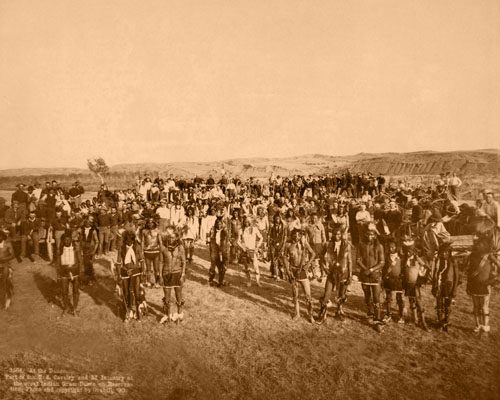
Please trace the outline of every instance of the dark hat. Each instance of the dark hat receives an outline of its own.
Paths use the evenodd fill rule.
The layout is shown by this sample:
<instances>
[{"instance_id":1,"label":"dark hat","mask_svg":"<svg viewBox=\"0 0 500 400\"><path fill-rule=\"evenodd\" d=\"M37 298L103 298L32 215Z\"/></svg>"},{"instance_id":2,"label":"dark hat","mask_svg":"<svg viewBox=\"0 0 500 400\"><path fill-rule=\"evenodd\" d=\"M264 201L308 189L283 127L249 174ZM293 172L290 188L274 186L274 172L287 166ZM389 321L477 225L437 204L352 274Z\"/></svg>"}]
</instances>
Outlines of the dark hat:
<instances>
[{"instance_id":1,"label":"dark hat","mask_svg":"<svg viewBox=\"0 0 500 400\"><path fill-rule=\"evenodd\" d=\"M443 252L446 251L451 248L452 242L451 240L442 242L440 246L439 247L439 252Z\"/></svg>"},{"instance_id":2,"label":"dark hat","mask_svg":"<svg viewBox=\"0 0 500 400\"><path fill-rule=\"evenodd\" d=\"M430 222L440 222L442 220L442 216L439 210L438 209L434 209L430 218L429 219Z\"/></svg>"}]
</instances>

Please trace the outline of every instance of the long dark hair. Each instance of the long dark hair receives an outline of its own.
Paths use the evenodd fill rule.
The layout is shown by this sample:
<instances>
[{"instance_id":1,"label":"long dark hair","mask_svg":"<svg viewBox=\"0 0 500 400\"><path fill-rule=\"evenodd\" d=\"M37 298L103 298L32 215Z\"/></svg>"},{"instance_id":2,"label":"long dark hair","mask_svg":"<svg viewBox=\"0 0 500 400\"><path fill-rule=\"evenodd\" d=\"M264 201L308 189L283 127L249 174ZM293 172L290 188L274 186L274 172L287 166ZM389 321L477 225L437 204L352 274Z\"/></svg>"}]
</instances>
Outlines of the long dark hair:
<instances>
[{"instance_id":1,"label":"long dark hair","mask_svg":"<svg viewBox=\"0 0 500 400\"><path fill-rule=\"evenodd\" d=\"M75 244L73 239L72 232L71 230L67 229L63 235L61 237L61 243L59 251L59 255L61 255L63 254L64 244L65 239L69 237L71 241L71 247L72 245L74 249L75 248Z\"/></svg>"},{"instance_id":2,"label":"long dark hair","mask_svg":"<svg viewBox=\"0 0 500 400\"><path fill-rule=\"evenodd\" d=\"M344 255L347 248L347 241L343 238L342 237L342 231L339 229L335 229L332 233L332 237L330 241L330 245L333 252L334 247L335 239L336 234L339 233L341 234L341 242L339 254L339 258L342 258Z\"/></svg>"},{"instance_id":3,"label":"long dark hair","mask_svg":"<svg viewBox=\"0 0 500 400\"><path fill-rule=\"evenodd\" d=\"M122 253L125 253L126 251L127 242L132 241L132 244L135 244L136 237L135 233L126 230L123 232L122 241L122 247L121 249Z\"/></svg>"}]
</instances>

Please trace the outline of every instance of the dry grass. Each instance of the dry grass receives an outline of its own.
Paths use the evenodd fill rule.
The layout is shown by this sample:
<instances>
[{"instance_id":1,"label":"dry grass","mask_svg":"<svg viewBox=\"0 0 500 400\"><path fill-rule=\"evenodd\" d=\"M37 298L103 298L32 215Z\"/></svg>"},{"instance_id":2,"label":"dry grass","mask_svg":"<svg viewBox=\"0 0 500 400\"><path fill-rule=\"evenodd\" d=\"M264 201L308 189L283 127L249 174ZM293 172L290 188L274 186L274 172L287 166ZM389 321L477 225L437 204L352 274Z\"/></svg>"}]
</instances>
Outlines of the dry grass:
<instances>
[{"instance_id":1,"label":"dry grass","mask_svg":"<svg viewBox=\"0 0 500 400\"><path fill-rule=\"evenodd\" d=\"M160 289L148 289L148 300L154 313L142 322L122 323L117 316L118 305L107 261L101 259L98 268L99 284L82 292L80 317L63 316L58 306L49 304L57 294L52 267L40 263L15 265L16 292L12 309L0 313L3 323L0 332L0 372L10 367L48 367L86 373L132 375L134 380L128 399L168 398L173 399L272 399L295 398L308 399L339 398L362 399L380 398L405 399L498 399L500 373L498 319L500 309L497 297L492 299L492 331L488 337L472 337L471 303L461 287L453 312L451 333L447 334L435 331L427 333L410 325L391 324L379 335L365 323L361 288L353 283L346 308L348 318L343 324L330 317L325 326L311 325L304 319L295 323L291 321L290 287L264 277L264 287L245 288L242 271L233 268L228 278L232 285L221 290L206 285L208 264L206 250L199 247L185 287L186 321L180 325L162 325L158 324L162 294ZM0 378L0 399L20 398L8 391L9 382ZM432 299L426 287L426 310L433 311ZM313 292L315 300L321 296L323 287L314 284ZM26 399L44 397L25 394ZM435 319L434 312L429 312L428 317ZM76 398L70 395L56 398Z\"/></svg>"}]
</instances>

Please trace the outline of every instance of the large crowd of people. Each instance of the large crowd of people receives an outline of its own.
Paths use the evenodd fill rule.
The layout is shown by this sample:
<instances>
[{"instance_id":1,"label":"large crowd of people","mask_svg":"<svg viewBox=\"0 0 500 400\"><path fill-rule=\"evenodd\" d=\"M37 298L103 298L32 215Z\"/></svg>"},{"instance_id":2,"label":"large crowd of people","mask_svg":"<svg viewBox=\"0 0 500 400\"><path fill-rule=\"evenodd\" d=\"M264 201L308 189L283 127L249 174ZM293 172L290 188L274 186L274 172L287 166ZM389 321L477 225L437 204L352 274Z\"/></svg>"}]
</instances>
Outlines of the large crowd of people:
<instances>
[{"instance_id":1,"label":"large crowd of people","mask_svg":"<svg viewBox=\"0 0 500 400\"><path fill-rule=\"evenodd\" d=\"M462 273L454 250L453 239L445 224L461 212L459 201L462 182L455 174L444 174L431 185L410 185L405 180L386 182L385 176L368 173L353 174L348 170L341 174L282 177L273 175L268 179L213 178L139 177L130 187L111 190L104 183L93 199L83 200L84 190L79 181L67 190L54 181L27 187L21 183L12 195L10 207L0 197L0 260L3 303L8 309L12 295L12 260L46 261L56 267L64 311L77 315L80 285L92 285L96 279L94 268L95 259L105 255L112 257L116 266L114 272L122 303L124 320L139 319L147 312L146 290L163 289L164 315L160 322L182 321L184 300L182 289L198 243L209 248L210 266L207 272L207 283L221 288L231 283L225 272L238 264L244 265L247 286L263 286L261 274L267 272L274 280L290 282L292 291L293 319L300 319L300 295L303 291L309 322L321 324L328 318L328 309L334 307L336 319L343 320L347 317L343 307L349 293L349 285L356 279L362 284L368 321L379 332L392 320L398 323L412 322L424 329L429 330L421 297L424 284L429 282L436 301L438 325L442 330L448 330L452 305ZM489 331L489 297L499 263L494 238L500 228L500 211L492 190L486 189L476 201L474 215L490 222L489 228L474 234L465 265L467 292L472 298L476 333ZM312 299L310 282L314 280L325 285L321 299ZM398 309L393 311L393 297Z\"/></svg>"}]
</instances>

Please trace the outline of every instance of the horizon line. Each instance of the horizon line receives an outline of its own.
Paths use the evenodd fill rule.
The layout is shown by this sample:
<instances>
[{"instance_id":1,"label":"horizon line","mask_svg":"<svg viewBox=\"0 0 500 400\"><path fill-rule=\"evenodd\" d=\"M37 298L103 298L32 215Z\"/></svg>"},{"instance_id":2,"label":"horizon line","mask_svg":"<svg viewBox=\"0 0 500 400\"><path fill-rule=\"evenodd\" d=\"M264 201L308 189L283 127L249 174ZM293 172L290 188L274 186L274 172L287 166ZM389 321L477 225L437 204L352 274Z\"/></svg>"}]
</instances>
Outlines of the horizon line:
<instances>
[{"instance_id":1,"label":"horizon line","mask_svg":"<svg viewBox=\"0 0 500 400\"><path fill-rule=\"evenodd\" d=\"M447 150L443 151L439 150L419 150L407 152L399 152L393 151L373 153L367 152L359 152L354 154L342 155L337 155L317 153L311 153L299 154L282 157L250 156L206 161L148 161L128 163L125 162L108 165L111 168L124 165L157 164L202 164L225 163L242 160L257 159L274 160L282 160L300 157L314 156L319 157L324 157L345 158L365 155L366 156L374 155L399 154L434 153L446 153L469 152L489 152L493 151L500 152L500 149L496 148L485 148L481 149L459 150ZM39 167L20 167L2 168L0 171L39 169L60 169L87 170L89 168L72 166L50 167ZM101 157L106 161L105 157L101 155L97 155L93 158Z\"/></svg>"}]
</instances>

